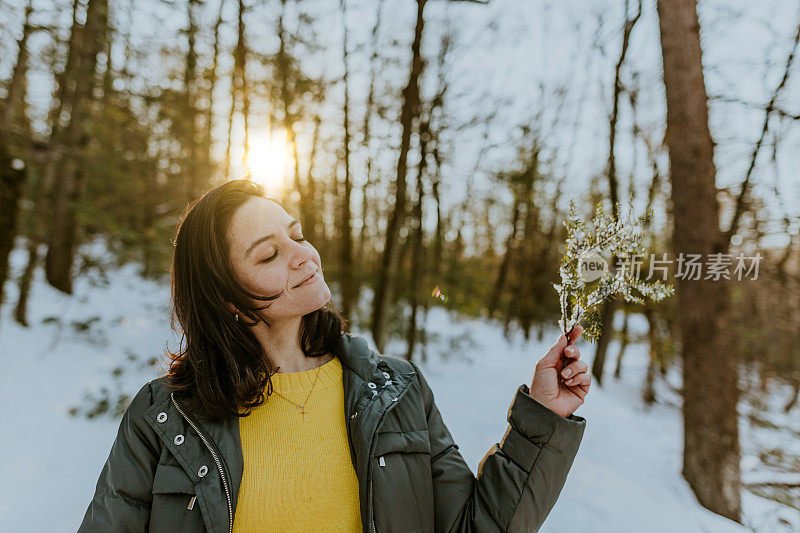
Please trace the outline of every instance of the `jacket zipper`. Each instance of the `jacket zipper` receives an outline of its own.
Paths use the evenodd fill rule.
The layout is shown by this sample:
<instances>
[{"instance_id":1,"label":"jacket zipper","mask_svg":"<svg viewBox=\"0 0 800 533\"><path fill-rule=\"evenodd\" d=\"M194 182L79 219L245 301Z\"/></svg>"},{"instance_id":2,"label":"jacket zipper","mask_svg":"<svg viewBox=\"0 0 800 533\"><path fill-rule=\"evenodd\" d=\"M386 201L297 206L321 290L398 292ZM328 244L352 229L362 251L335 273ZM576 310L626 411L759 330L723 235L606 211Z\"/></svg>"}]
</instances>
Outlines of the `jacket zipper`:
<instances>
[{"instance_id":1,"label":"jacket zipper","mask_svg":"<svg viewBox=\"0 0 800 533\"><path fill-rule=\"evenodd\" d=\"M204 435L190 417L187 416L181 408L173 395L175 393L170 393L170 398L177 409L190 425L198 434L205 445L212 455L222 479L226 495L228 510L229 533L232 533L232 506L230 493L226 477L220 461L218 455Z\"/></svg>"},{"instance_id":2,"label":"jacket zipper","mask_svg":"<svg viewBox=\"0 0 800 533\"><path fill-rule=\"evenodd\" d=\"M370 449L370 458L368 470L369 488L369 507L371 532L376 533L376 528L374 520L373 501L373 494L372 490L373 484L372 479L373 459L372 455L375 440L380 429L384 423L386 415L396 406L408 390L413 382L413 380L409 380L408 384L402 389L396 398L383 412L381 418L372 438ZM416 374L412 371L409 376Z\"/></svg>"}]
</instances>

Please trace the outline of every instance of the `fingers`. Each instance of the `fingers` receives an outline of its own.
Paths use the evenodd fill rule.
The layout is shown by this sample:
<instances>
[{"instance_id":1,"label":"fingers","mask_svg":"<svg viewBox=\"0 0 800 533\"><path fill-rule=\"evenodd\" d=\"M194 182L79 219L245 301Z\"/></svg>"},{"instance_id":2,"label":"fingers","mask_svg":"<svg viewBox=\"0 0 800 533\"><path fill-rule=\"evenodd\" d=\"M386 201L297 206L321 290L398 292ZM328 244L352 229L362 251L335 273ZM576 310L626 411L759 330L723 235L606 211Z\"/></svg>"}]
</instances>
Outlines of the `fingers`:
<instances>
[{"instance_id":1,"label":"fingers","mask_svg":"<svg viewBox=\"0 0 800 533\"><path fill-rule=\"evenodd\" d=\"M570 343L568 344L572 344L577 341L577 340L581 334L584 330L584 329L580 324L576 324L574 328L572 330L569 337L570 339Z\"/></svg>"},{"instance_id":2,"label":"fingers","mask_svg":"<svg viewBox=\"0 0 800 533\"><path fill-rule=\"evenodd\" d=\"M560 380L564 381L571 377L573 378L582 372L586 372L588 369L588 365L582 361L578 361L580 354L579 349L574 346L567 346L564 352L564 357L575 359L571 362L567 359L563 359L560 375Z\"/></svg>"},{"instance_id":3,"label":"fingers","mask_svg":"<svg viewBox=\"0 0 800 533\"><path fill-rule=\"evenodd\" d=\"M566 347L563 353L564 356L572 359L576 359L577 360L580 356L580 352L577 346L571 346L571 345Z\"/></svg>"},{"instance_id":4,"label":"fingers","mask_svg":"<svg viewBox=\"0 0 800 533\"><path fill-rule=\"evenodd\" d=\"M539 366L545 368L553 367L560 360L562 355L569 357L576 358L580 355L577 347L571 346L578 338L583 331L583 327L577 323L570 333L570 347L565 351L567 347L567 337L562 333L556 342L548 351L539 362Z\"/></svg>"},{"instance_id":5,"label":"fingers","mask_svg":"<svg viewBox=\"0 0 800 533\"><path fill-rule=\"evenodd\" d=\"M578 374L571 378L566 380L565 383L566 385L571 387L576 386L583 390L583 392L588 392L588 389L591 383L591 375L586 372Z\"/></svg>"},{"instance_id":6,"label":"fingers","mask_svg":"<svg viewBox=\"0 0 800 533\"><path fill-rule=\"evenodd\" d=\"M569 364L561 371L561 375L565 378L574 378L580 374L588 371L588 365L583 361L576 361Z\"/></svg>"}]
</instances>

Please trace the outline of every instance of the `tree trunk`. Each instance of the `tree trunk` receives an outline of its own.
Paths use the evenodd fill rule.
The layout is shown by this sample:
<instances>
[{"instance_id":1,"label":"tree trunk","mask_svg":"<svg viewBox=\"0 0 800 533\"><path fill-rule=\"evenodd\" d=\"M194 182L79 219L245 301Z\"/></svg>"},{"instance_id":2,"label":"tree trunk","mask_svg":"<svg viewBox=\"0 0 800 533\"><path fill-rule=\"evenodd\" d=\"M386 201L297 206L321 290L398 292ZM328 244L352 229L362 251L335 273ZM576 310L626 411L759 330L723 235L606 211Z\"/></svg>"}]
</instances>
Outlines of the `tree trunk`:
<instances>
[{"instance_id":1,"label":"tree trunk","mask_svg":"<svg viewBox=\"0 0 800 533\"><path fill-rule=\"evenodd\" d=\"M655 382L655 378L661 358L658 331L658 318L656 312L651 308L646 308L645 313L648 323L648 366L642 393L643 402L647 405L651 405L656 401Z\"/></svg>"},{"instance_id":2,"label":"tree trunk","mask_svg":"<svg viewBox=\"0 0 800 533\"><path fill-rule=\"evenodd\" d=\"M20 103L24 100L25 84L27 72L28 39L33 30L30 20L33 9L31 0L28 0L25 10L22 36L19 40L17 57L7 89L7 95L3 104L0 120L0 306L4 300L4 289L9 273L9 257L12 250L17 232L17 217L20 200L22 196L27 175L27 165L16 165L12 152L9 132L14 123Z\"/></svg>"},{"instance_id":3,"label":"tree trunk","mask_svg":"<svg viewBox=\"0 0 800 533\"><path fill-rule=\"evenodd\" d=\"M702 505L737 522L741 520L739 449L736 406L738 397L736 362L727 340L729 289L725 280L687 280L684 275L677 284L683 365L684 458L682 472ZM699 28L695 0L658 0L657 7L659 17L667 111L666 141L669 151L674 226L673 237L674 253L717 254L726 247L719 226L719 209L716 197L714 154L714 144L709 131L707 101L702 67ZM708 384L713 375L713 387Z\"/></svg>"},{"instance_id":4,"label":"tree trunk","mask_svg":"<svg viewBox=\"0 0 800 533\"><path fill-rule=\"evenodd\" d=\"M438 90L431 104L430 117L427 122L426 130L429 136L430 151L434 165L434 170L431 176L431 194L434 202L436 219L432 261L426 270L433 279L439 279L442 268L444 242L444 225L442 219L440 189L443 161L443 156L439 148L440 144L440 134L446 126L444 122L446 115L444 108L446 94L448 90L447 71L447 58L452 48L453 42L453 34L448 24L448 31L444 32L441 39L440 50L437 61L438 69ZM425 302L426 316L430 300L426 298Z\"/></svg>"},{"instance_id":5,"label":"tree trunk","mask_svg":"<svg viewBox=\"0 0 800 533\"><path fill-rule=\"evenodd\" d=\"M227 124L227 141L225 161L225 179L230 179L232 152L232 141L234 117L239 103L241 103L241 109L244 125L243 151L241 164L247 177L249 177L248 159L249 151L249 89L247 85L246 71L247 55L247 47L245 35L246 29L244 17L245 7L243 0L239 0L237 4L237 41L233 54L234 64L231 73L231 104Z\"/></svg>"},{"instance_id":6,"label":"tree trunk","mask_svg":"<svg viewBox=\"0 0 800 533\"><path fill-rule=\"evenodd\" d=\"M30 19L33 12L32 1L28 0L25 10L22 35L18 41L18 51L11 78L7 86L7 95L4 100L0 117L0 146L7 147L9 139L8 133L12 126L18 110L24 99L23 95L24 91L28 65L27 59L28 55L28 41L33 29Z\"/></svg>"},{"instance_id":7,"label":"tree trunk","mask_svg":"<svg viewBox=\"0 0 800 533\"><path fill-rule=\"evenodd\" d=\"M218 78L218 72L220 49L220 30L223 20L223 9L225 4L225 0L220 0L219 9L213 32L213 42L212 63L211 67L207 70L206 77L208 96L208 106L206 110L204 138L203 153L204 168L209 169L213 167L212 153L213 139L214 115L214 94ZM225 179L229 179L226 174Z\"/></svg>"},{"instance_id":8,"label":"tree trunk","mask_svg":"<svg viewBox=\"0 0 800 533\"><path fill-rule=\"evenodd\" d=\"M796 374L791 378L792 388L792 394L789 401L786 404L783 409L786 414L797 404L798 398L800 395L800 376Z\"/></svg>"},{"instance_id":9,"label":"tree trunk","mask_svg":"<svg viewBox=\"0 0 800 533\"><path fill-rule=\"evenodd\" d=\"M317 206L321 205L317 196L317 184L313 174L315 167L315 162L320 140L320 135L321 117L317 114L314 118L314 132L312 138L305 182L302 188L301 196L303 199L299 207L301 218L302 227L307 239L311 242L316 243L322 243L322 237L318 227L318 221Z\"/></svg>"},{"instance_id":10,"label":"tree trunk","mask_svg":"<svg viewBox=\"0 0 800 533\"><path fill-rule=\"evenodd\" d=\"M535 292L536 286L534 275L534 269L530 267L536 264L542 246L541 239L542 232L539 209L535 202L535 185L540 176L540 149L536 140L531 158L521 184L523 190L522 195L522 204L524 211L522 240L519 252L514 259L517 263L517 282L513 292L517 301L514 311L525 336L525 340L529 338L532 325L534 321L534 307L537 300ZM488 243L485 249L494 250L493 243ZM491 227L488 219L484 226Z\"/></svg>"},{"instance_id":11,"label":"tree trunk","mask_svg":"<svg viewBox=\"0 0 800 533\"><path fill-rule=\"evenodd\" d=\"M429 137L427 120L420 125L420 159L417 174L417 196L412 213L415 226L410 233L412 259L409 279L410 299L410 316L406 359L412 362L416 341L418 308L420 303L420 289L424 284L425 271L424 262L425 251L424 246L423 217L422 206L424 198L424 179L426 172L426 165Z\"/></svg>"},{"instance_id":12,"label":"tree trunk","mask_svg":"<svg viewBox=\"0 0 800 533\"><path fill-rule=\"evenodd\" d=\"M183 183L184 205L192 202L200 192L202 186L199 182L198 161L199 150L197 122L198 110L194 101L198 98L197 71L198 55L196 49L196 44L198 29L196 18L200 0L188 0L187 7L187 16L188 24L186 31L188 46L185 58L183 86L184 93L183 112L181 118L181 143L183 148L181 162L181 178Z\"/></svg>"},{"instance_id":13,"label":"tree trunk","mask_svg":"<svg viewBox=\"0 0 800 533\"><path fill-rule=\"evenodd\" d=\"M488 315L491 319L495 312L500 305L502 294L506 283L506 279L510 264L512 259L514 243L516 242L520 215L520 209L521 203L519 199L515 199L511 219L511 231L506 241L505 251L497 274L488 309Z\"/></svg>"},{"instance_id":14,"label":"tree trunk","mask_svg":"<svg viewBox=\"0 0 800 533\"><path fill-rule=\"evenodd\" d=\"M72 289L72 266L78 233L75 210L77 201L81 195L83 171L83 151L88 140L85 128L89 117L89 105L96 82L97 57L105 42L108 25L108 0L90 0L87 6L85 23L80 32L80 38L71 43L78 48L75 76L71 79L76 86L71 96L69 122L64 131L61 144L64 150L59 178L55 183L53 212L45 261L46 278L52 286L71 295Z\"/></svg>"},{"instance_id":15,"label":"tree trunk","mask_svg":"<svg viewBox=\"0 0 800 533\"><path fill-rule=\"evenodd\" d=\"M16 306L14 312L15 321L21 325L26 327L28 326L27 317L27 304L34 273L36 267L39 259L39 249L42 241L35 237L31 237L28 246L28 261L19 282L19 294Z\"/></svg>"},{"instance_id":16,"label":"tree trunk","mask_svg":"<svg viewBox=\"0 0 800 533\"><path fill-rule=\"evenodd\" d=\"M235 49L234 59L236 76L235 80L242 103L241 111L242 115L244 130L242 162L242 167L246 169L249 175L248 160L250 148L250 140L249 119L250 103L249 94L250 88L247 81L247 68L248 50L246 38L246 28L244 16L246 8L243 0L239 0L238 5L238 18L237 43Z\"/></svg>"},{"instance_id":17,"label":"tree trunk","mask_svg":"<svg viewBox=\"0 0 800 533\"><path fill-rule=\"evenodd\" d=\"M384 324L389 303L389 297L393 292L394 279L397 274L399 253L398 236L405 221L407 160L414 120L419 116L419 81L423 68L423 62L421 54L421 43L424 26L424 8L427 0L417 0L417 15L414 38L412 46L412 58L408 84L403 91L403 105L400 120L402 130L395 184L395 204L388 223L382 259L374 292L372 324L371 330L377 349L382 352L384 345Z\"/></svg>"},{"instance_id":18,"label":"tree trunk","mask_svg":"<svg viewBox=\"0 0 800 533\"><path fill-rule=\"evenodd\" d=\"M624 315L624 320L621 332L620 349L617 358L614 373L614 377L618 379L621 375L621 371L622 361L627 347L629 343L629 330L628 326L629 318L629 313L626 311Z\"/></svg>"},{"instance_id":19,"label":"tree trunk","mask_svg":"<svg viewBox=\"0 0 800 533\"><path fill-rule=\"evenodd\" d=\"M642 12L642 0L639 0L636 14L631 18L627 18L628 2L625 3L626 19L623 29L623 39L619 58L615 68L614 89L609 134L609 153L607 166L611 209L615 221L620 217L617 209L618 195L618 182L616 172L615 144L619 114L619 104L622 91L621 76L621 70L625 60L629 46L631 33ZM592 367L592 374L598 385L602 385L604 367L608 346L613 335L613 319L618 303L613 297L602 304L601 319L603 326L600 336L598 340ZM612 264L616 263L616 258L612 256Z\"/></svg>"},{"instance_id":20,"label":"tree trunk","mask_svg":"<svg viewBox=\"0 0 800 533\"><path fill-rule=\"evenodd\" d=\"M592 368L592 376L597 382L598 386L602 386L604 365L608 348L613 334L613 318L619 303L615 298L610 298L601 304L602 309L600 314L603 333L598 337ZM612 264L616 262L616 257L612 257Z\"/></svg>"},{"instance_id":21,"label":"tree trunk","mask_svg":"<svg viewBox=\"0 0 800 533\"><path fill-rule=\"evenodd\" d=\"M378 65L378 39L384 0L378 0L376 15L376 20L371 33L370 80L363 122L362 145L366 157L365 180L362 190L361 223L359 230L357 253L357 264L359 269L363 271L366 267L363 256L365 250L370 209L369 193L373 180L372 176L373 158L370 148L371 134L371 121L375 108L375 99Z\"/></svg>"},{"instance_id":22,"label":"tree trunk","mask_svg":"<svg viewBox=\"0 0 800 533\"><path fill-rule=\"evenodd\" d=\"M300 191L299 182L299 163L297 155L296 138L294 125L297 120L292 110L294 103L293 93L290 84L291 58L287 49L290 37L286 31L284 23L286 12L287 0L281 0L281 9L278 19L278 26L277 30L279 41L279 46L277 54L277 74L280 87L281 102L283 106L283 126L286 132L287 140L293 152L294 158L293 175L290 187L283 188L287 195L287 200L289 190L295 190Z\"/></svg>"},{"instance_id":23,"label":"tree trunk","mask_svg":"<svg viewBox=\"0 0 800 533\"><path fill-rule=\"evenodd\" d=\"M340 6L343 22L343 39L342 43L344 70L343 76L344 92L343 115L343 140L344 190L341 200L341 216L340 221L341 243L341 278L342 295L341 304L341 313L346 320L351 321L353 304L358 301L356 288L354 282L353 245L351 204L352 186L350 172L350 146L351 138L350 133L349 110L350 100L349 89L348 32L346 22L346 0L340 0Z\"/></svg>"},{"instance_id":24,"label":"tree trunk","mask_svg":"<svg viewBox=\"0 0 800 533\"><path fill-rule=\"evenodd\" d=\"M9 257L14 245L17 227L17 217L19 202L23 192L23 186L26 176L27 167L16 168L11 157L6 150L4 146L0 146L0 305L3 301L4 285L8 277L10 268Z\"/></svg>"}]
</instances>

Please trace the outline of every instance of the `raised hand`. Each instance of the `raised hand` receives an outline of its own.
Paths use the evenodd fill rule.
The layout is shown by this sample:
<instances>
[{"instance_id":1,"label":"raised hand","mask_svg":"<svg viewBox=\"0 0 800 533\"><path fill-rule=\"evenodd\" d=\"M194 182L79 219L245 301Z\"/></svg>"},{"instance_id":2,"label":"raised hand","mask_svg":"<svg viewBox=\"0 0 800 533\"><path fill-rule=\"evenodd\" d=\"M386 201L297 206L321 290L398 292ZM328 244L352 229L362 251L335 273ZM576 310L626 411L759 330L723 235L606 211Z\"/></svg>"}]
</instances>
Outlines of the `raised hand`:
<instances>
[{"instance_id":1,"label":"raised hand","mask_svg":"<svg viewBox=\"0 0 800 533\"><path fill-rule=\"evenodd\" d=\"M579 349L573 345L583 331L583 326L576 325L569 334L569 344L565 335L561 334L557 341L548 351L536 365L532 382L530 386L530 395L542 404L561 416L566 417L573 413L583 403L591 385L591 376L587 371L589 366L579 359L580 355Z\"/></svg>"}]
</instances>

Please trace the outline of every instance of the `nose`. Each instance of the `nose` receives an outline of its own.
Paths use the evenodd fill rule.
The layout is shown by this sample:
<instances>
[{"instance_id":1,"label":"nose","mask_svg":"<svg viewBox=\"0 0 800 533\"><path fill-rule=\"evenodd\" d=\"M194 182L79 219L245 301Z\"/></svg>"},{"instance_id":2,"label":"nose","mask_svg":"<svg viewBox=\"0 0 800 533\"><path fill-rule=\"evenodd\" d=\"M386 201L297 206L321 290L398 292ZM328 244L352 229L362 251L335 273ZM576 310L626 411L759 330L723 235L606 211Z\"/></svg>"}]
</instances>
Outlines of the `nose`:
<instances>
[{"instance_id":1,"label":"nose","mask_svg":"<svg viewBox=\"0 0 800 533\"><path fill-rule=\"evenodd\" d=\"M309 246L305 245L304 242L299 242L293 241L294 245L292 266L295 268L300 268L305 263L313 259L314 256L312 251Z\"/></svg>"}]
</instances>

